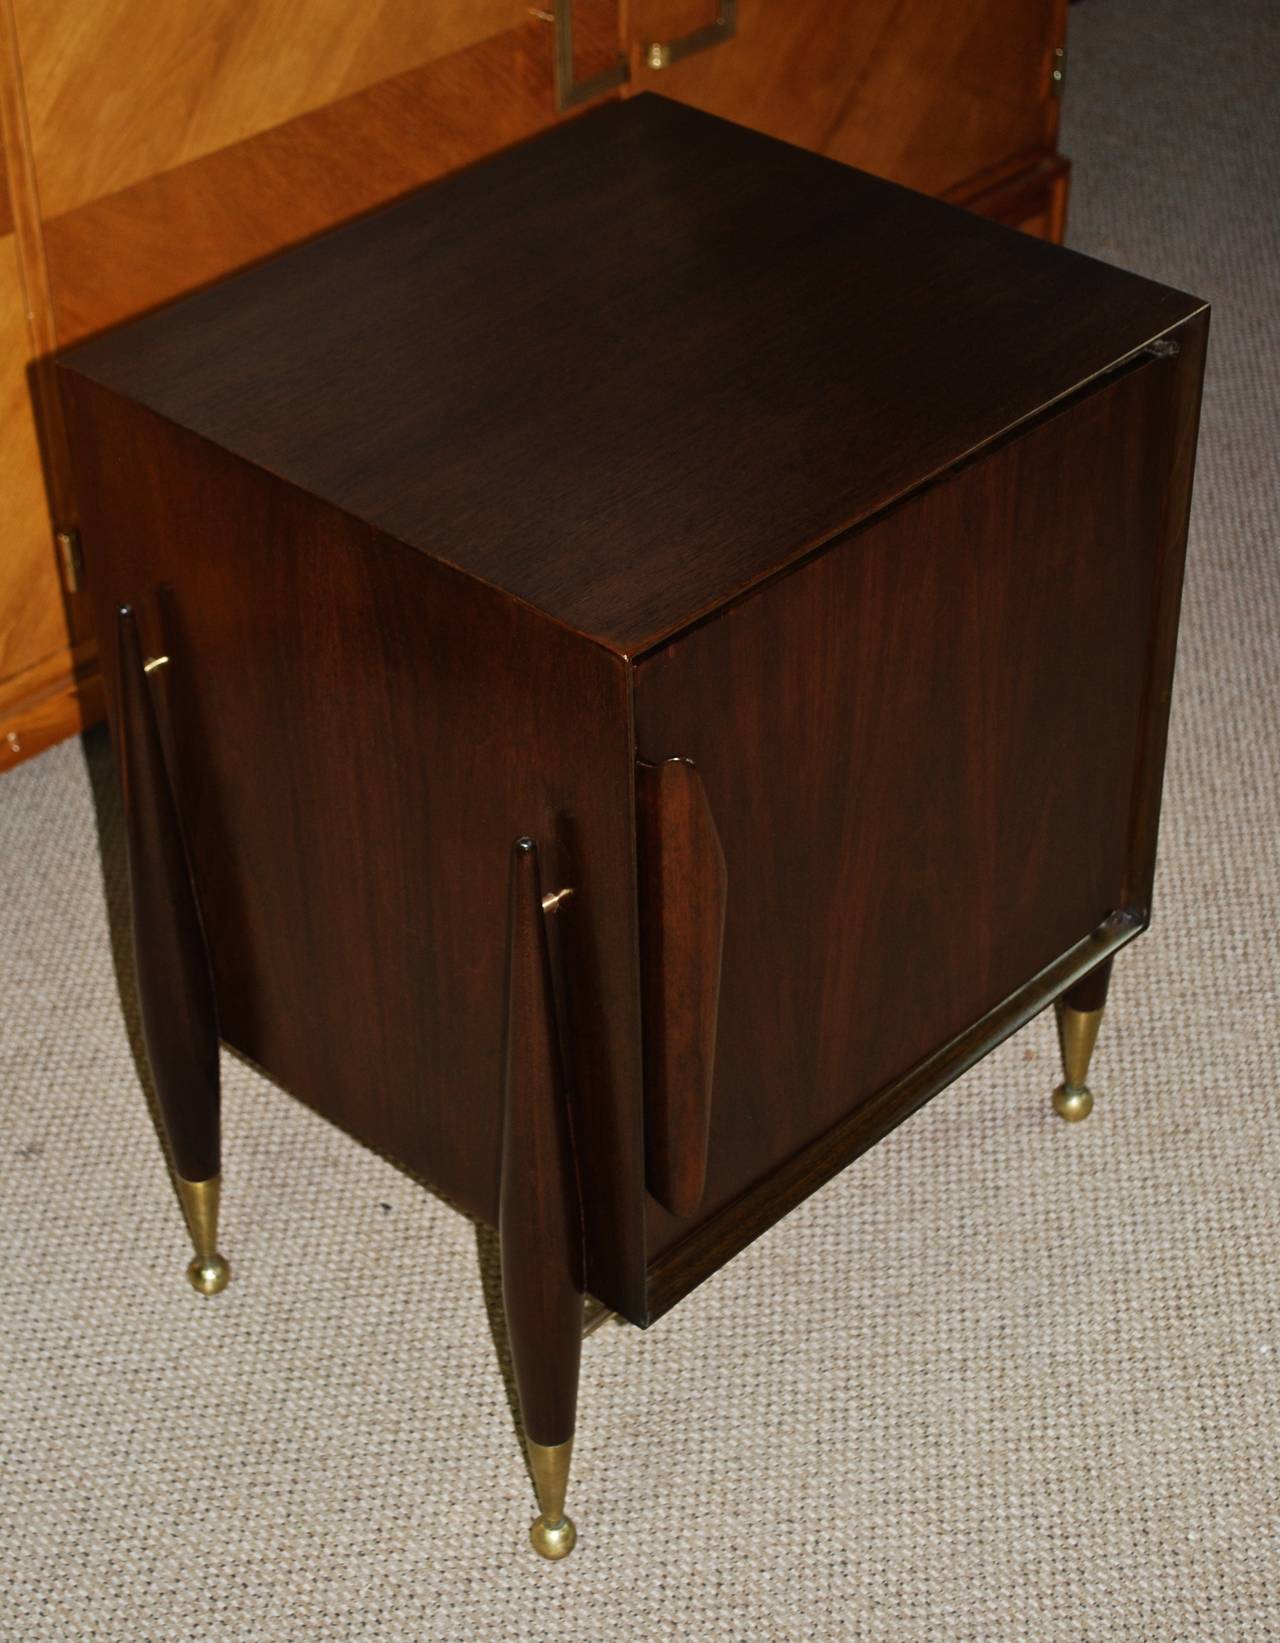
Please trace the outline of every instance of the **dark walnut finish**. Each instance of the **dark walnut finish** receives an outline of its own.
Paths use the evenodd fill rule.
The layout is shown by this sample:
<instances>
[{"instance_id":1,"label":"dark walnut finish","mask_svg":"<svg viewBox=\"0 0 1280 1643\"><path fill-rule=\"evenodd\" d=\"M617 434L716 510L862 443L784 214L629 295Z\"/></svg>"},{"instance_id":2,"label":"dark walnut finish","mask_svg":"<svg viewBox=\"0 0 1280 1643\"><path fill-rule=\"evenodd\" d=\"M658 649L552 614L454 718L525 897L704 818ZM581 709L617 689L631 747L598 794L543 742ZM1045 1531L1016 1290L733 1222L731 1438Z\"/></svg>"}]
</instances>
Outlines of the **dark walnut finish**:
<instances>
[{"instance_id":1,"label":"dark walnut finish","mask_svg":"<svg viewBox=\"0 0 1280 1643\"><path fill-rule=\"evenodd\" d=\"M560 1043L560 1018L553 979L546 917L563 918L567 897L557 904L555 891L544 901L537 845L524 837L514 845L508 932L507 1019L499 1225L504 1311L528 1452L543 1513L533 1526L534 1545L548 1556L564 1556L571 1550L576 1533L563 1510L573 1438L584 1314L583 1226Z\"/></svg>"},{"instance_id":2,"label":"dark walnut finish","mask_svg":"<svg viewBox=\"0 0 1280 1643\"><path fill-rule=\"evenodd\" d=\"M98 616L132 602L172 658L161 702L176 804L200 898L223 1033L298 1096L501 1230L509 1324L548 1556L573 1543L562 1502L572 1430L582 1289L642 1326L1043 1007L1064 999L1077 1111L1111 957L1147 923L1208 311L1192 299L680 106L647 97L596 112L354 225L75 350L61 368Z\"/></svg>"},{"instance_id":3,"label":"dark walnut finish","mask_svg":"<svg viewBox=\"0 0 1280 1643\"><path fill-rule=\"evenodd\" d=\"M212 977L200 915L168 774L134 611L126 605L118 611L116 624L117 708L114 724L128 846L130 896L137 983L147 1055L168 1150L178 1178L200 1183L220 1173L220 1103L219 1034Z\"/></svg>"},{"instance_id":4,"label":"dark walnut finish","mask_svg":"<svg viewBox=\"0 0 1280 1643\"><path fill-rule=\"evenodd\" d=\"M724 855L699 773L691 760L675 757L658 764L639 766L637 826L642 889L641 934L646 1126L646 1183L653 1196L675 1216L688 1217L697 1212L705 1192L727 888Z\"/></svg>"}]
</instances>

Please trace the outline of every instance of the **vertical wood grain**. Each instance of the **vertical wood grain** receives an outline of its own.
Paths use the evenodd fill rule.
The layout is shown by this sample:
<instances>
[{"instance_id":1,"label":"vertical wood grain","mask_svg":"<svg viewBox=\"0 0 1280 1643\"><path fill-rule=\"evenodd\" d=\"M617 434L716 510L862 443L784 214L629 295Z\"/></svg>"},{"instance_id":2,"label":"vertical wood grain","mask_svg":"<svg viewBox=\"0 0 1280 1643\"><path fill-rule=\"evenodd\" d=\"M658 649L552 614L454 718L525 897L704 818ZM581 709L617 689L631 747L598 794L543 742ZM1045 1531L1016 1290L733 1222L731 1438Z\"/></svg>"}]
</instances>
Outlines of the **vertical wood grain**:
<instances>
[{"instance_id":1,"label":"vertical wood grain","mask_svg":"<svg viewBox=\"0 0 1280 1643\"><path fill-rule=\"evenodd\" d=\"M22 280L29 334L29 357L34 363L30 384L40 432L46 485L52 517L61 524L73 518L73 502L65 431L57 390L51 374L51 357L58 343L49 279L42 219L44 212L38 189L30 131L23 64L10 0L0 0L0 126L3 136L9 195Z\"/></svg>"},{"instance_id":2,"label":"vertical wood grain","mask_svg":"<svg viewBox=\"0 0 1280 1643\"><path fill-rule=\"evenodd\" d=\"M698 771L690 760L674 757L656 765L641 764L637 780L640 865L646 1133L646 1186L674 1216L692 1216L701 1201L705 1180L716 1045L727 886L723 852Z\"/></svg>"},{"instance_id":3,"label":"vertical wood grain","mask_svg":"<svg viewBox=\"0 0 1280 1643\"><path fill-rule=\"evenodd\" d=\"M986 1013L1125 904L1129 806L1144 709L1145 627L1153 603L1164 497L1175 458L1166 434L1164 360L1147 360L1088 393L637 665L637 752L646 759L678 747L696 760L720 830L733 895L729 896L707 1182L699 1217L713 1214ZM655 1254L688 1232L654 1205L650 1221Z\"/></svg>"},{"instance_id":4,"label":"vertical wood grain","mask_svg":"<svg viewBox=\"0 0 1280 1643\"><path fill-rule=\"evenodd\" d=\"M526 1436L539 1445L556 1446L573 1436L583 1319L582 1223L548 949L537 846L524 837L513 848L508 936L507 1010L499 1225L504 1309Z\"/></svg>"},{"instance_id":5,"label":"vertical wood grain","mask_svg":"<svg viewBox=\"0 0 1280 1643\"><path fill-rule=\"evenodd\" d=\"M89 631L85 599L65 589L56 554L55 528L73 519L73 497L64 421L51 363L56 340L38 193L32 161L22 69L10 0L0 0L0 158L3 162L0 215L11 231L0 238L0 771L80 727L101 706L91 661L86 675L82 643Z\"/></svg>"},{"instance_id":6,"label":"vertical wood grain","mask_svg":"<svg viewBox=\"0 0 1280 1643\"><path fill-rule=\"evenodd\" d=\"M116 740L126 828L135 967L147 1055L168 1146L176 1172L187 1181L204 1181L220 1172L218 1031L212 978L202 924L168 773L133 609L125 605L117 614Z\"/></svg>"},{"instance_id":7,"label":"vertical wood grain","mask_svg":"<svg viewBox=\"0 0 1280 1643\"><path fill-rule=\"evenodd\" d=\"M1126 889L1127 899L1149 916L1155 878L1161 792L1167 742L1203 380L1209 329L1208 310L1176 329L1160 364L1171 450L1170 481L1164 491L1158 527L1157 595L1147 623L1147 666L1142 731L1137 750L1130 829L1130 862Z\"/></svg>"},{"instance_id":8,"label":"vertical wood grain","mask_svg":"<svg viewBox=\"0 0 1280 1643\"><path fill-rule=\"evenodd\" d=\"M29 387L30 332L17 244L13 234L0 239L0 717L7 705L30 693L32 686L23 676L68 643L67 628L42 477L38 436ZM0 749L0 770L8 762Z\"/></svg>"},{"instance_id":9,"label":"vertical wood grain","mask_svg":"<svg viewBox=\"0 0 1280 1643\"><path fill-rule=\"evenodd\" d=\"M249 464L84 381L68 380L68 407L83 479L93 601L105 624L136 587L161 587L165 642L182 661L165 682L175 785L212 956L223 1036L328 1119L428 1179L469 1213L497 1225L501 1161L505 971L511 842L524 831L540 840L549 886L574 888L563 933L569 1079L582 1145L589 1292L633 1318L643 1307L643 1160L633 774L625 664L530 609L345 516Z\"/></svg>"}]
</instances>

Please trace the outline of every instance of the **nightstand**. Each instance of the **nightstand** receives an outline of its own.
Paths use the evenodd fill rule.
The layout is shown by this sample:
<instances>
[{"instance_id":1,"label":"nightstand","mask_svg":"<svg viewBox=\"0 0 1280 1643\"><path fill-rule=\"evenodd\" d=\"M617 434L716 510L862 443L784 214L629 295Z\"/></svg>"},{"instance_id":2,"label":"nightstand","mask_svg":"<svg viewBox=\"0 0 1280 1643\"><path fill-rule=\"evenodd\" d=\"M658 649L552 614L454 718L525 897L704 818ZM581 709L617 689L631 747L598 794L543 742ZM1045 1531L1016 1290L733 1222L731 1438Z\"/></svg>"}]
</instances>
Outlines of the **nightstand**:
<instances>
[{"instance_id":1,"label":"nightstand","mask_svg":"<svg viewBox=\"0 0 1280 1643\"><path fill-rule=\"evenodd\" d=\"M1057 1001L1067 1065L1057 1111L1079 1119L1113 954L1147 925L1207 319L1201 302L665 100L646 96L593 113L71 352L61 369L128 826L136 953L148 1051L206 1294L228 1277L217 1247L219 1036L251 1057L296 1096L500 1230L507 1321L540 1511L533 1540L550 1557L573 1545L564 1509L585 1295L644 1327L1033 1015Z\"/></svg>"}]
</instances>

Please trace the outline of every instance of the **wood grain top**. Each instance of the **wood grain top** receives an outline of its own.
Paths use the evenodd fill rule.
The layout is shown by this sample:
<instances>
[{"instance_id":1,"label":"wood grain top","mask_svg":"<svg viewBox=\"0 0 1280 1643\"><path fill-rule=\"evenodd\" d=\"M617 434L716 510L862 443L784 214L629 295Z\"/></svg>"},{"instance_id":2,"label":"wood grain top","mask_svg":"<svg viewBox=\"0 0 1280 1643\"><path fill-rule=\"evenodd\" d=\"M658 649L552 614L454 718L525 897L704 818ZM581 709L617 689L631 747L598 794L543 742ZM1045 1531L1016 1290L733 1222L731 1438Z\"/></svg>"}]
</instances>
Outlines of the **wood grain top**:
<instances>
[{"instance_id":1,"label":"wood grain top","mask_svg":"<svg viewBox=\"0 0 1280 1643\"><path fill-rule=\"evenodd\" d=\"M1195 299L987 222L783 143L651 95L602 108L268 262L72 350L63 365L131 398L444 562L460 567L625 655L644 651L1062 397L1204 306Z\"/></svg>"}]
</instances>

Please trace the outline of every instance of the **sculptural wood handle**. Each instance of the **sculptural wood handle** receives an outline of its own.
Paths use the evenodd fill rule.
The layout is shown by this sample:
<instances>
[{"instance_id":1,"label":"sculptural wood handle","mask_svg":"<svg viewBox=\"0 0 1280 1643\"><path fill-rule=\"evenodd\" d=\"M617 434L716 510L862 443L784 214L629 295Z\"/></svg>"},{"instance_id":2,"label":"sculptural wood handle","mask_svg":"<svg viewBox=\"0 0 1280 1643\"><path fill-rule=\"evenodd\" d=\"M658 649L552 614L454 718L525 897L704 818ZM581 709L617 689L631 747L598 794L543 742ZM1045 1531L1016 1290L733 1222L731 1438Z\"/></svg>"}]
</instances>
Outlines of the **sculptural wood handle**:
<instances>
[{"instance_id":1,"label":"sculptural wood handle","mask_svg":"<svg viewBox=\"0 0 1280 1643\"><path fill-rule=\"evenodd\" d=\"M135 967L147 1055L173 1166L180 1178L201 1183L219 1174L219 1039L210 963L133 610L125 605L117 614L116 740L126 828Z\"/></svg>"},{"instance_id":2,"label":"sculptural wood handle","mask_svg":"<svg viewBox=\"0 0 1280 1643\"><path fill-rule=\"evenodd\" d=\"M537 850L532 840L522 837L514 847L511 869L508 942L508 992L499 1224L504 1308L526 1436L539 1446L558 1446L573 1436L583 1317L582 1222L559 1038Z\"/></svg>"},{"instance_id":3,"label":"sculptural wood handle","mask_svg":"<svg viewBox=\"0 0 1280 1643\"><path fill-rule=\"evenodd\" d=\"M644 1034L647 1189L672 1213L686 1218L696 1212L703 1197L707 1166L727 888L725 859L699 772L689 759L674 758L655 765L641 765L638 773L639 841L641 864L641 943Z\"/></svg>"}]
</instances>

